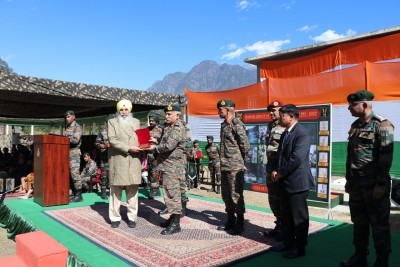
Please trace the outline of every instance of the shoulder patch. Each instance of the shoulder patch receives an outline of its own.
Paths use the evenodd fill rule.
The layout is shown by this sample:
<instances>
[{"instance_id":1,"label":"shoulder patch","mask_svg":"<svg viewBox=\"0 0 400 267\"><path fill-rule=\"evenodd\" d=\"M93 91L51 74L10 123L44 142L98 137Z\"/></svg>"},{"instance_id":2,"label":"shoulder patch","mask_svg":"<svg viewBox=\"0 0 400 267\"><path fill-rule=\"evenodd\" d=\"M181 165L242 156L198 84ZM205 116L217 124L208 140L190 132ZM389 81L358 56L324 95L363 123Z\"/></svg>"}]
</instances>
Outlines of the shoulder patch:
<instances>
[{"instance_id":1,"label":"shoulder patch","mask_svg":"<svg viewBox=\"0 0 400 267\"><path fill-rule=\"evenodd\" d=\"M386 118L378 114L374 114L373 118L374 118L380 121L381 122L387 120Z\"/></svg>"}]
</instances>

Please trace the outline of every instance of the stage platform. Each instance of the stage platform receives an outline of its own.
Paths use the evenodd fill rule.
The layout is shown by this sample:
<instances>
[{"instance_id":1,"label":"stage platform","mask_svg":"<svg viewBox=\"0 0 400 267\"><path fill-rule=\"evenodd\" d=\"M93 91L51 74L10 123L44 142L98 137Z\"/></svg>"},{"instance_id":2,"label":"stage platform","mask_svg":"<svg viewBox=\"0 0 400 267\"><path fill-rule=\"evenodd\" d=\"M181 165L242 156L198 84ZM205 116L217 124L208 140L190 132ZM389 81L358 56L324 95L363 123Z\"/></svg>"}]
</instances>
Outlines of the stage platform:
<instances>
[{"instance_id":1,"label":"stage platform","mask_svg":"<svg viewBox=\"0 0 400 267\"><path fill-rule=\"evenodd\" d=\"M23 233L39 230L43 231L67 248L70 253L67 266L71 267L80 266L91 266L96 267L111 266L115 267L134 266L143 266L128 261L111 248L97 243L90 238L77 231L75 226L70 226L48 215L55 211L61 212L68 209L93 210L99 212L100 208L106 205L108 201L102 200L96 193L86 193L83 202L49 207L43 207L34 202L32 198L27 200L19 199L5 199L0 205L0 226L7 229L9 238L14 239L16 235ZM276 266L299 267L312 266L337 267L340 261L353 254L352 237L352 225L336 221L315 218L311 218L312 222L327 224L325 228L309 236L309 243L306 256L293 260L283 259L281 254L268 250L249 256L237 259L233 249L232 256L236 260L225 264L219 264L214 266L259 266L267 265L272 267ZM396 266L400 265L400 260L397 256L400 252L400 233L392 233L392 256L390 260L390 266ZM246 205L248 217L253 213L253 218L258 212L265 213L272 213L269 209ZM211 228L223 222L218 220L211 223L199 220L195 223L202 229L206 226ZM215 204L221 204L222 201L189 195L190 198L209 202L210 209ZM196 201L191 201L188 206L189 210L188 219L201 218L194 212L189 211ZM375 254L372 244L370 246L369 264L372 266L375 259ZM142 189L139 198L142 203L138 209L144 209L142 205L148 201ZM122 222L118 234L123 234L123 231L132 231L125 226L126 222ZM106 231L114 231L108 225L107 218L103 215L103 224L108 227ZM202 266L188 262L185 264L173 266ZM152 225L154 231L159 232L161 228ZM250 227L252 223L251 219L245 223ZM160 198L155 200L161 204L164 200ZM163 240L168 244L169 236ZM153 208L160 208L157 203ZM151 220L147 218L139 218L143 220ZM137 248L132 246L131 250Z\"/></svg>"}]
</instances>

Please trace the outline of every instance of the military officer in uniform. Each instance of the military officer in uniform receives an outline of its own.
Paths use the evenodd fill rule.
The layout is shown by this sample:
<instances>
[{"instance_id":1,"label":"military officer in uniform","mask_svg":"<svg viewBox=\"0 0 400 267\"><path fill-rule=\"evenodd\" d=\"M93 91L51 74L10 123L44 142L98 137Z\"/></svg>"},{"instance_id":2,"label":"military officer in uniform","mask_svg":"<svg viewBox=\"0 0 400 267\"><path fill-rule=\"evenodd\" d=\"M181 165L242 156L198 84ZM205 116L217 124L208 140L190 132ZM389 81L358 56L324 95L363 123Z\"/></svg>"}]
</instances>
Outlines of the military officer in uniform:
<instances>
[{"instance_id":1,"label":"military officer in uniform","mask_svg":"<svg viewBox=\"0 0 400 267\"><path fill-rule=\"evenodd\" d=\"M243 193L244 185L244 172L246 169L245 164L249 148L249 142L246 133L245 125L240 120L235 117L235 103L230 100L220 100L217 105L219 116L224 120L221 124L220 150L221 182L222 198L224 202L228 218L225 224L218 227L218 230L222 230L227 231L234 235L241 234L244 230L244 221L245 205Z\"/></svg>"},{"instance_id":2,"label":"military officer in uniform","mask_svg":"<svg viewBox=\"0 0 400 267\"><path fill-rule=\"evenodd\" d=\"M214 137L212 136L207 136L207 144L205 148L206 152L207 155L209 159L208 168L210 172L210 174L212 186L209 190L206 191L210 192L215 192L220 195L221 181L220 159L220 151L219 146L214 143Z\"/></svg>"},{"instance_id":3,"label":"military officer in uniform","mask_svg":"<svg viewBox=\"0 0 400 267\"><path fill-rule=\"evenodd\" d=\"M64 133L64 136L68 137L70 142L69 164L70 170L70 176L72 180L73 184L73 194L70 198L70 202L79 202L83 201L82 194L82 183L80 173L80 162L81 152L80 148L81 144L81 139L83 132L82 128L76 121L75 112L69 109L64 115L67 127Z\"/></svg>"},{"instance_id":4,"label":"military officer in uniform","mask_svg":"<svg viewBox=\"0 0 400 267\"><path fill-rule=\"evenodd\" d=\"M394 144L394 126L390 121L372 111L372 102L374 95L371 91L361 90L351 94L346 98L349 104L348 108L352 116L359 118L351 125L349 132L346 167L346 182L345 189L349 196L349 203L351 218L354 224L353 235L353 243L355 247L355 252L348 260L341 262L341 267L360 266L367 266L368 246L368 242L371 228L376 254L376 259L374 267L381 267L388 266L389 256L391 252L391 239L389 219L390 211L390 194L391 178L389 172L392 164Z\"/></svg>"},{"instance_id":5,"label":"military officer in uniform","mask_svg":"<svg viewBox=\"0 0 400 267\"><path fill-rule=\"evenodd\" d=\"M151 140L153 143L148 150L152 151L157 153L157 165L156 170L162 171L164 193L164 200L168 210L171 215L168 220L160 224L163 227L167 227L160 233L164 235L170 235L181 231L180 224L180 219L182 211L181 184L185 179L186 149L187 133L184 125L180 118L181 114L181 109L179 105L175 104L169 104L164 110L166 114L166 122L163 134L159 143L157 145L157 140L152 137Z\"/></svg>"},{"instance_id":6,"label":"military officer in uniform","mask_svg":"<svg viewBox=\"0 0 400 267\"><path fill-rule=\"evenodd\" d=\"M268 125L266 133L265 143L266 147L266 154L267 160L266 169L267 179L266 179L268 191L268 201L271 209L273 213L276 218L275 225L275 229L269 229L265 230L264 235L266 237L272 237L279 240L281 239L282 221L282 217L280 199L280 193L279 182L272 182L272 172L276 164L277 158L277 154L279 143L281 136L285 129L285 128L280 125L280 117L279 110L283 105L281 101L275 100L270 103L267 108L270 115L271 121Z\"/></svg>"},{"instance_id":7,"label":"military officer in uniform","mask_svg":"<svg viewBox=\"0 0 400 267\"><path fill-rule=\"evenodd\" d=\"M107 187L109 183L109 173L108 154L108 150L110 146L109 140L108 139L107 128L105 127L101 129L100 130L95 141L95 145L99 150L100 148L100 157L101 179L101 198L103 199L107 199ZM108 116L106 120L106 122L107 120L115 116Z\"/></svg>"},{"instance_id":8,"label":"military officer in uniform","mask_svg":"<svg viewBox=\"0 0 400 267\"><path fill-rule=\"evenodd\" d=\"M160 196L161 194L159 187L160 187L159 182L159 171L156 170L157 162L157 153L148 153L147 156L147 160L149 169L148 169L150 184L150 191L148 197L150 199L154 199L155 196ZM160 140L163 130L163 129L159 124L159 117L155 114L150 114L149 117L149 126L150 136L156 139L158 144Z\"/></svg>"}]
</instances>

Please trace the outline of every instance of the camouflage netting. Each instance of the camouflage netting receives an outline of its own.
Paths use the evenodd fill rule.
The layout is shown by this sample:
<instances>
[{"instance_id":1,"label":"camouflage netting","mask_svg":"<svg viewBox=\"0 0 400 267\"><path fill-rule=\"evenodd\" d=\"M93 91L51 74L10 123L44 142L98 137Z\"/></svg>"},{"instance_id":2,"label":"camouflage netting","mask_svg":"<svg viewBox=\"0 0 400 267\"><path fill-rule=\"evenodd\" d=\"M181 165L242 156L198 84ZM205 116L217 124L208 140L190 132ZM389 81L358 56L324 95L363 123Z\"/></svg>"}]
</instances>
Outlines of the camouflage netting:
<instances>
[{"instance_id":1,"label":"camouflage netting","mask_svg":"<svg viewBox=\"0 0 400 267\"><path fill-rule=\"evenodd\" d=\"M104 115L114 113L116 108L116 103L123 98L131 100L133 104L133 112L153 110L162 108L171 103L179 103L183 106L186 105L187 100L184 95L176 95L135 90L122 89L113 87L100 86L31 77L17 75L8 73L0 70L0 117L17 118L60 118L68 110L74 110L78 117L87 117Z\"/></svg>"}]
</instances>

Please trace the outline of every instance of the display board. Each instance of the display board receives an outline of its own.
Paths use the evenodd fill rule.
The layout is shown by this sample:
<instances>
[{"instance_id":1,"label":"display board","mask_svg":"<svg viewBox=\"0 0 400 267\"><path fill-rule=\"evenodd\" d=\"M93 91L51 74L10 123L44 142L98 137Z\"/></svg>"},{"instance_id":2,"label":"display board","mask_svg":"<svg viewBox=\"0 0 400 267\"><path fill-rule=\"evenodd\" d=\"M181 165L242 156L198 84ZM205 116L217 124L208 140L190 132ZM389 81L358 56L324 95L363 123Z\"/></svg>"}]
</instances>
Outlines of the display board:
<instances>
[{"instance_id":1,"label":"display board","mask_svg":"<svg viewBox=\"0 0 400 267\"><path fill-rule=\"evenodd\" d=\"M303 106L298 106L299 112L299 122L309 129L311 138L311 143L309 157L311 172L316 184L315 189L311 190L308 199L311 201L330 203L331 159L331 114L332 108L331 104L319 104L321 105ZM269 113L266 109L257 109L255 110L240 110L236 111L236 117L240 119L246 126L246 130L250 145L245 176L246 189L248 189L259 192L267 192L266 181L266 165L267 163L265 139L268 125L271 121Z\"/></svg>"}]
</instances>

